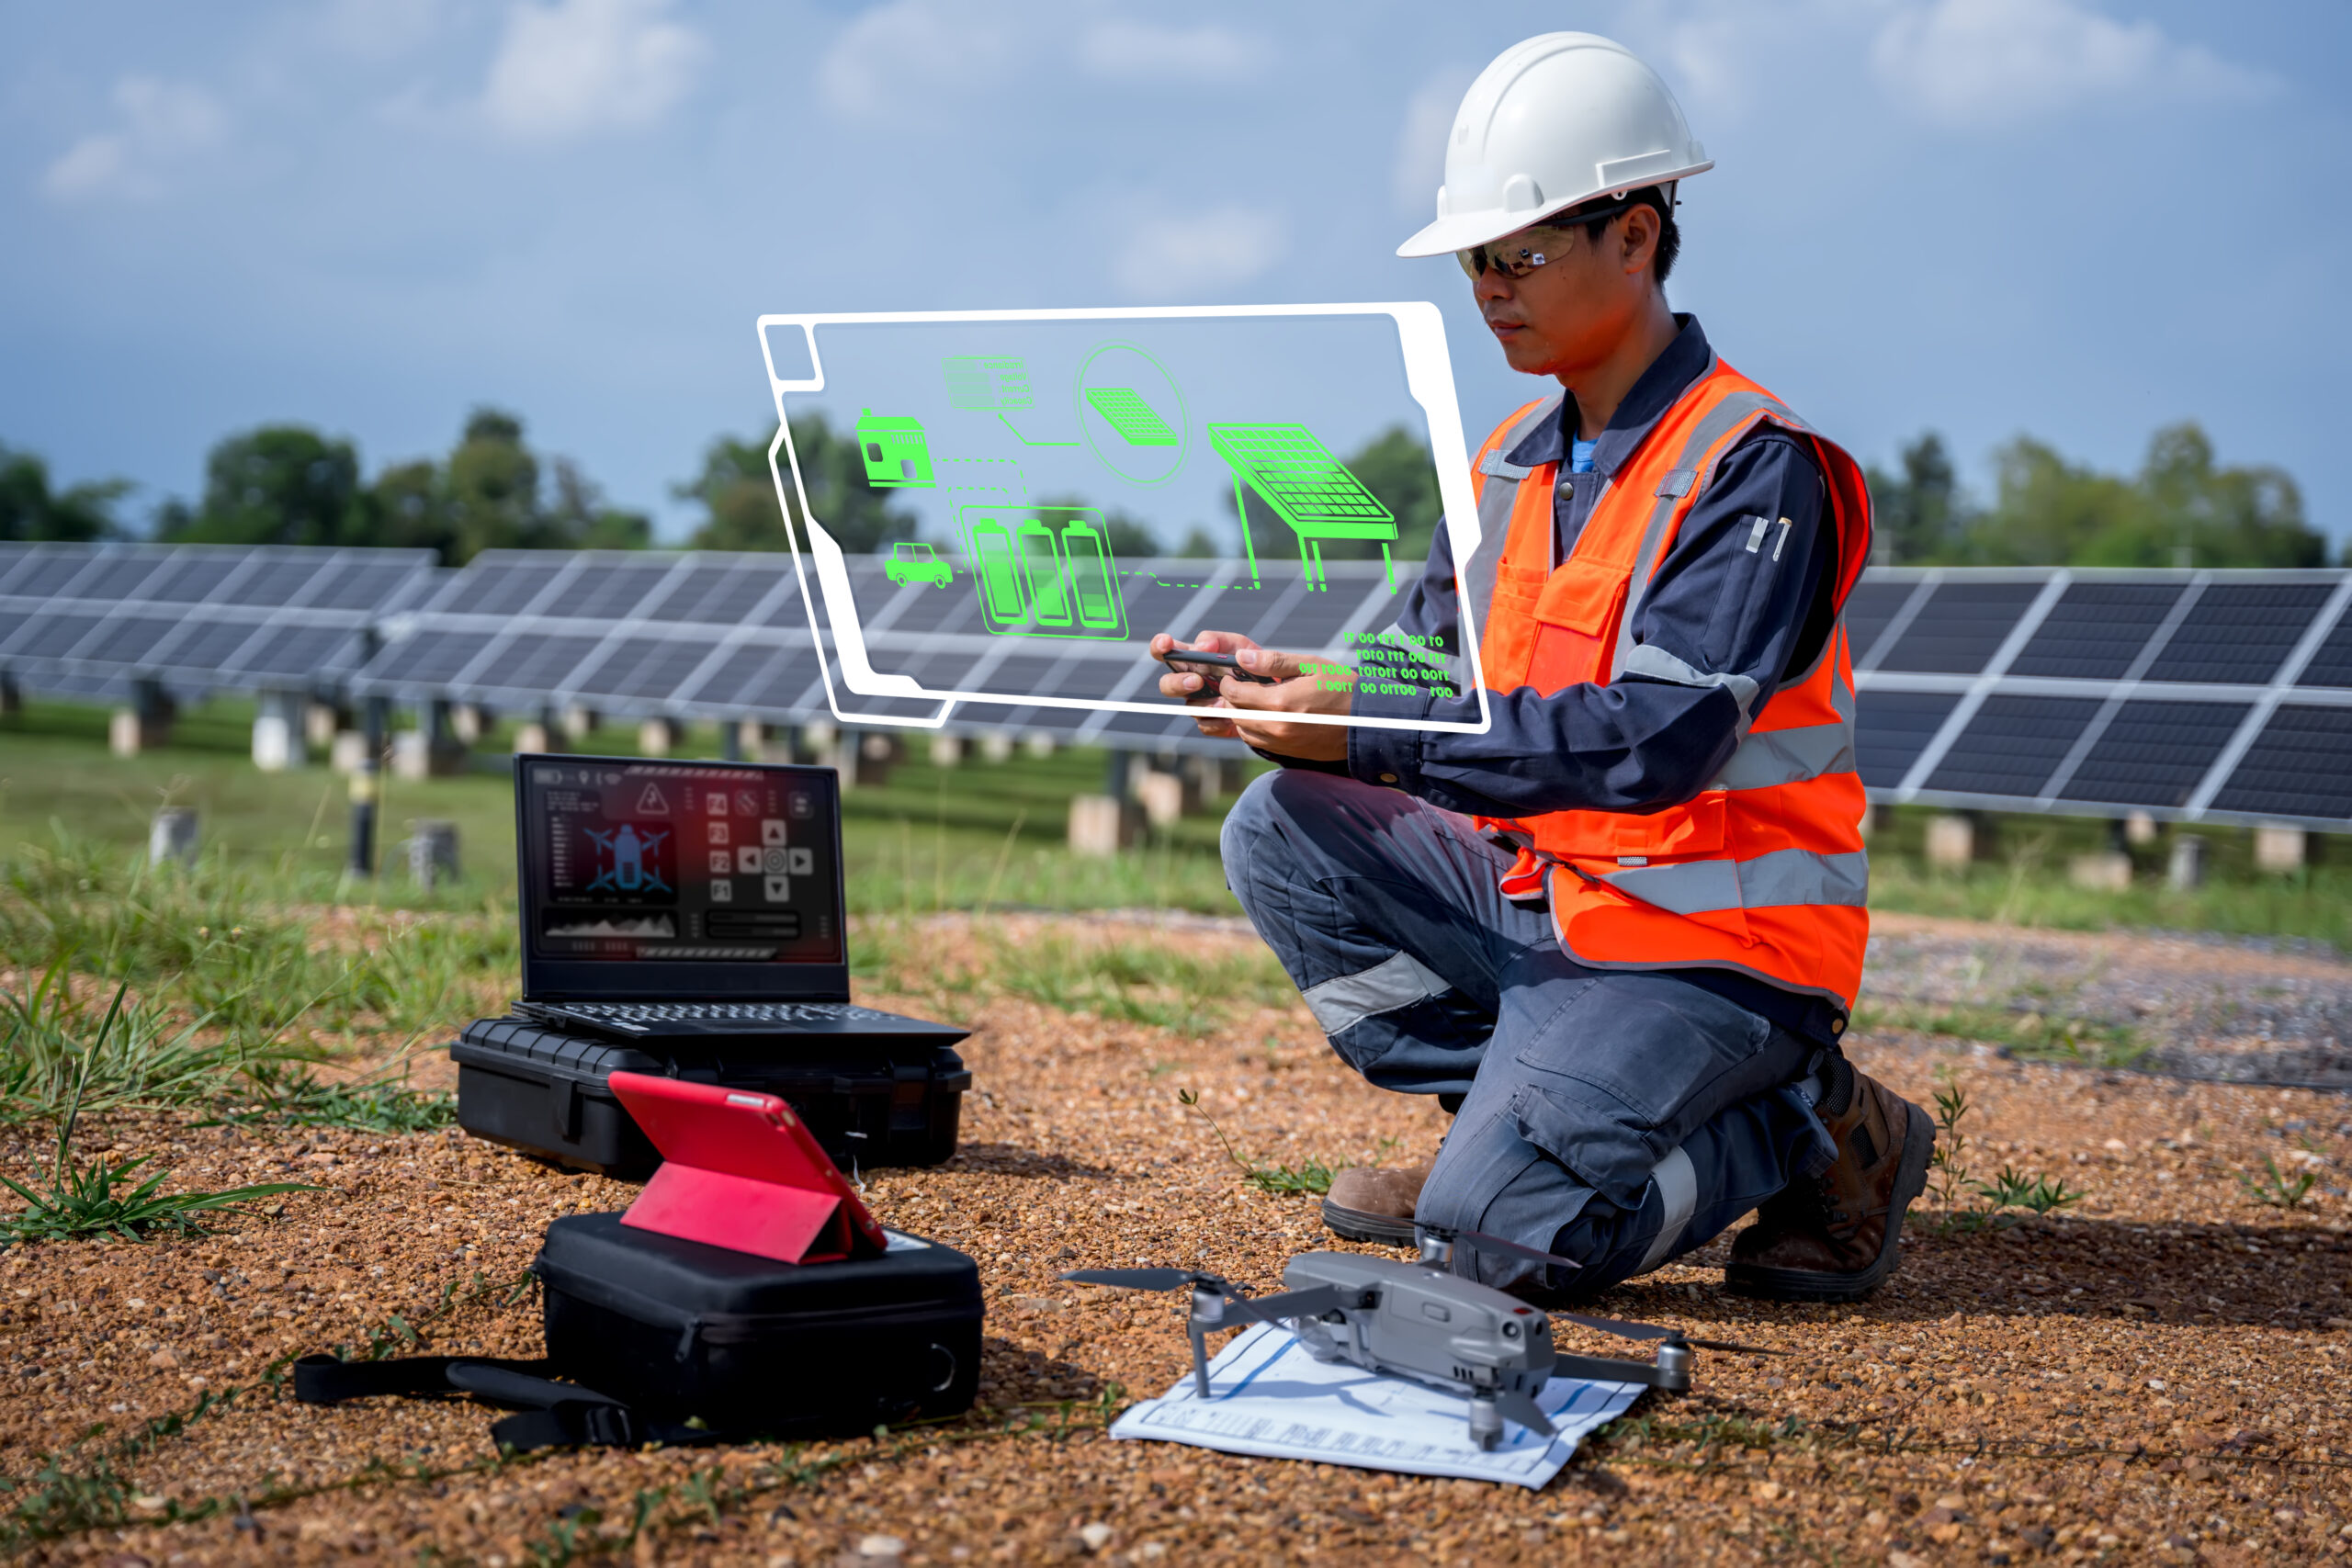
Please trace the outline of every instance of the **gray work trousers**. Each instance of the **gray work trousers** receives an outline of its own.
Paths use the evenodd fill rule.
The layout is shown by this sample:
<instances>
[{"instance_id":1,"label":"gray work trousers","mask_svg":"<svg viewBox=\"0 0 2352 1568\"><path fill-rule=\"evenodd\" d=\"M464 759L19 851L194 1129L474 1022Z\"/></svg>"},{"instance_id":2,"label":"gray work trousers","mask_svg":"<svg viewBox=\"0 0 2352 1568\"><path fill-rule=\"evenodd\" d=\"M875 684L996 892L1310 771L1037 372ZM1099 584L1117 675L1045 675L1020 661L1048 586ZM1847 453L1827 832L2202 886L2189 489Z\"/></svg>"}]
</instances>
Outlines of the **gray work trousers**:
<instances>
[{"instance_id":1,"label":"gray work trousers","mask_svg":"<svg viewBox=\"0 0 2352 1568\"><path fill-rule=\"evenodd\" d=\"M1546 912L1512 903L1497 887L1510 857L1479 837L1470 820L1399 793L1333 774L1291 769L1255 780L1227 818L1221 844L1228 886L1290 974L1340 1059L1374 1084L1403 1092L1465 1095L1419 1201L1419 1223L1487 1232L1577 1260L1578 1273L1550 1269L1543 1286L1579 1294L1605 1288L1704 1244L1796 1179L1826 1171L1837 1149L1811 1107L1819 1048L1728 999L1670 975L1589 970L1562 953ZM1501 1285L1528 1278L1530 1266L1456 1249L1455 1271Z\"/></svg>"}]
</instances>

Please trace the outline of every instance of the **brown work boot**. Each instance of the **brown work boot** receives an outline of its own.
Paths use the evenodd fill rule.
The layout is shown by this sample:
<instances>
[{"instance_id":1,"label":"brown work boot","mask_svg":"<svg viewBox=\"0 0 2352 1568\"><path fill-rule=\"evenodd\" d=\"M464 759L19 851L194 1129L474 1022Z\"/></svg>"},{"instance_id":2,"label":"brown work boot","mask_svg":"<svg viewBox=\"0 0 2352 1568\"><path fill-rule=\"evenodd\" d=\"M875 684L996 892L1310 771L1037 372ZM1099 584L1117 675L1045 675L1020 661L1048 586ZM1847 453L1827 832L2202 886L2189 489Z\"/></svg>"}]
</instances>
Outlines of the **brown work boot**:
<instances>
[{"instance_id":1,"label":"brown work boot","mask_svg":"<svg viewBox=\"0 0 2352 1568\"><path fill-rule=\"evenodd\" d=\"M1333 1233L1351 1240L1410 1247L1416 1244L1413 1219L1419 1196L1430 1170L1424 1165L1399 1168L1350 1168L1337 1173L1320 1208L1323 1223Z\"/></svg>"},{"instance_id":2,"label":"brown work boot","mask_svg":"<svg viewBox=\"0 0 2352 1568\"><path fill-rule=\"evenodd\" d=\"M1848 1301L1868 1294L1897 1266L1899 1235L1905 1210L1924 1190L1935 1136L1929 1115L1835 1056L1826 1072L1830 1086L1815 1109L1840 1150L1837 1163L1817 1180L1799 1180L1762 1206L1757 1223L1735 1238L1724 1286L1736 1293L1775 1300Z\"/></svg>"}]
</instances>

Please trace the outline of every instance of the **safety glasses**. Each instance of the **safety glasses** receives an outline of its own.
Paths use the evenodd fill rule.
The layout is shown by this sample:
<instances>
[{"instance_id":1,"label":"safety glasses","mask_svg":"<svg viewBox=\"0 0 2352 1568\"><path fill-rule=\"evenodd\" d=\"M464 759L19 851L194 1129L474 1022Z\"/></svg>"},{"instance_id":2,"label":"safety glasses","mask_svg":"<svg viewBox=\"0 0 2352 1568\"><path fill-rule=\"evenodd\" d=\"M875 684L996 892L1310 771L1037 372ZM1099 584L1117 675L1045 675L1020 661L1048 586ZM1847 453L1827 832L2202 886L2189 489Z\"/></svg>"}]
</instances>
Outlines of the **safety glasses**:
<instances>
[{"instance_id":1,"label":"safety glasses","mask_svg":"<svg viewBox=\"0 0 2352 1568\"><path fill-rule=\"evenodd\" d=\"M1565 254L1576 231L1587 223L1611 219L1630 209L1636 203L1625 199L1596 209L1559 214L1496 242L1454 253L1458 263L1474 283L1490 268L1498 269L1513 280L1522 279L1555 257ZM1549 236L1556 236L1556 245L1548 251L1536 248Z\"/></svg>"}]
</instances>

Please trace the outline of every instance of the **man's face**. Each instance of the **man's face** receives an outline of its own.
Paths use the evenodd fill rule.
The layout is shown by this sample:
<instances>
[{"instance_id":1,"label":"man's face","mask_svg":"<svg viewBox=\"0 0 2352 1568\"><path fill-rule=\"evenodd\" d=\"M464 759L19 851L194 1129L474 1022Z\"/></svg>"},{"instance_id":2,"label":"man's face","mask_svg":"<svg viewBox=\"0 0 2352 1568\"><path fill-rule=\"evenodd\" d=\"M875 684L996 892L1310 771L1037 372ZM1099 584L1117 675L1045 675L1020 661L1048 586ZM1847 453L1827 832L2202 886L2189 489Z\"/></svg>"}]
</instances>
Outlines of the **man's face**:
<instances>
[{"instance_id":1,"label":"man's face","mask_svg":"<svg viewBox=\"0 0 2352 1568\"><path fill-rule=\"evenodd\" d=\"M1532 230L1501 243L1506 246L1525 245L1546 254L1547 263L1516 280L1498 268L1489 267L1474 283L1474 297L1512 368L1525 373L1555 377L1572 386L1578 372L1600 363L1623 340L1653 286L1649 272L1660 227L1655 209L1637 205L1610 223L1598 243L1589 240L1582 228Z\"/></svg>"}]
</instances>

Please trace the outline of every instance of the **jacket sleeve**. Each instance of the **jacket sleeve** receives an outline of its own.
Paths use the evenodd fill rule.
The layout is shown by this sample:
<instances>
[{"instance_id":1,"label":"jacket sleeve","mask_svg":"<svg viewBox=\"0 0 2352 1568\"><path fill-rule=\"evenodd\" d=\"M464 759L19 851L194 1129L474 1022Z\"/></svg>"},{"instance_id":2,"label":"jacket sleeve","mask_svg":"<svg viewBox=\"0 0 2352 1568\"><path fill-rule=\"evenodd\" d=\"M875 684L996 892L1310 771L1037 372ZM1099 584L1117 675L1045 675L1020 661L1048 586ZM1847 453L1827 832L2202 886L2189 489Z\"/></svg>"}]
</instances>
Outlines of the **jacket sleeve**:
<instances>
[{"instance_id":1,"label":"jacket sleeve","mask_svg":"<svg viewBox=\"0 0 2352 1568\"><path fill-rule=\"evenodd\" d=\"M1491 694L1493 726L1481 735L1351 727L1347 771L1361 780L1403 790L1453 811L1509 817L1577 808L1642 812L1689 801L1718 773L1785 671L1799 664L1826 629L1826 617L1808 615L1838 552L1824 533L1824 485L1815 457L1784 433L1763 430L1730 452L1692 507L1634 618L1634 648L1617 681L1577 683L1544 696L1530 686ZM1459 614L1450 555L1442 536L1398 618L1397 631L1449 649L1460 641ZM1476 721L1476 697L1396 691L1359 690L1353 713L1428 722Z\"/></svg>"}]
</instances>

